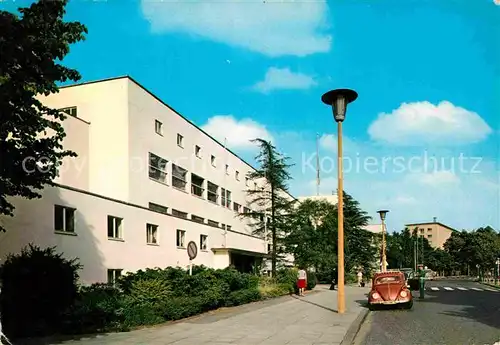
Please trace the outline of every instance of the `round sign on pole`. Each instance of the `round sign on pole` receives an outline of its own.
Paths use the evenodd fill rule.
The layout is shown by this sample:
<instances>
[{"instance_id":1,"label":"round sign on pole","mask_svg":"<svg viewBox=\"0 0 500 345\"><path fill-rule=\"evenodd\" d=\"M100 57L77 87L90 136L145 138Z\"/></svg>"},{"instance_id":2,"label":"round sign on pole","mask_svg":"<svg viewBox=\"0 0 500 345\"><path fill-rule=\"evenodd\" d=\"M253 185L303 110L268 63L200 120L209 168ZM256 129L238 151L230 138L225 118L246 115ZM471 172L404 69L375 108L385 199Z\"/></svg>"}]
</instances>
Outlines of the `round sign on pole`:
<instances>
[{"instance_id":1,"label":"round sign on pole","mask_svg":"<svg viewBox=\"0 0 500 345\"><path fill-rule=\"evenodd\" d=\"M188 244L187 248L187 252L190 260L193 260L197 255L197 246L195 242L194 241L190 241Z\"/></svg>"}]
</instances>

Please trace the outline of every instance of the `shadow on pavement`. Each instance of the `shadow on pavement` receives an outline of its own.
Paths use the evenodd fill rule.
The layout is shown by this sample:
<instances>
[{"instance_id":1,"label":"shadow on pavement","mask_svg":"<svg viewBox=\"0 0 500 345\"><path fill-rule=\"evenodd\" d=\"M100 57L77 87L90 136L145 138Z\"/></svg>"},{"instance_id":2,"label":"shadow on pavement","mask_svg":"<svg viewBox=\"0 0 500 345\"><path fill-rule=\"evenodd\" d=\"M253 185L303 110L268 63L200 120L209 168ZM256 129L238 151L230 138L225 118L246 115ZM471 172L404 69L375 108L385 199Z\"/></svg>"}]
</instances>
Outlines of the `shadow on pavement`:
<instances>
[{"instance_id":1,"label":"shadow on pavement","mask_svg":"<svg viewBox=\"0 0 500 345\"><path fill-rule=\"evenodd\" d=\"M336 313L338 313L338 311L332 308L327 307L304 299L298 296L291 296L294 298L302 302L310 304L326 310Z\"/></svg>"}]
</instances>

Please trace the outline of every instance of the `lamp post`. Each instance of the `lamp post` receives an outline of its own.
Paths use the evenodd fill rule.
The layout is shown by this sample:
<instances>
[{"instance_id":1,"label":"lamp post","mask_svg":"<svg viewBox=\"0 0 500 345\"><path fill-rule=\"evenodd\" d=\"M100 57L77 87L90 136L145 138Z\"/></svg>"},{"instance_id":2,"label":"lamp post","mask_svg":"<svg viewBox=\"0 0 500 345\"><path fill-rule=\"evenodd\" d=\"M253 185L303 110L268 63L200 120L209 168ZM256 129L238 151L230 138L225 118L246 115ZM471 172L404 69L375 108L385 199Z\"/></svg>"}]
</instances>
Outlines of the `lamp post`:
<instances>
[{"instance_id":1,"label":"lamp post","mask_svg":"<svg viewBox=\"0 0 500 345\"><path fill-rule=\"evenodd\" d=\"M379 213L381 221L382 233L382 259L381 257L382 266L381 271L385 273L387 265L386 260L386 231L385 224L386 214L390 211L386 210L380 210L376 212Z\"/></svg>"},{"instance_id":2,"label":"lamp post","mask_svg":"<svg viewBox=\"0 0 500 345\"><path fill-rule=\"evenodd\" d=\"M495 278L495 284L498 285L498 281L500 274L500 258L497 258L495 263L497 267L495 268L497 268Z\"/></svg>"},{"instance_id":3,"label":"lamp post","mask_svg":"<svg viewBox=\"0 0 500 345\"><path fill-rule=\"evenodd\" d=\"M343 188L342 141L342 124L345 119L347 104L356 100L358 95L354 90L346 89L336 89L325 93L322 97L322 102L332 107L333 115L334 118L337 123L338 153L338 189L337 193L338 197L338 277L337 281L338 287L338 294L337 310L339 314L343 314L345 310L344 272L344 229L343 206Z\"/></svg>"}]
</instances>

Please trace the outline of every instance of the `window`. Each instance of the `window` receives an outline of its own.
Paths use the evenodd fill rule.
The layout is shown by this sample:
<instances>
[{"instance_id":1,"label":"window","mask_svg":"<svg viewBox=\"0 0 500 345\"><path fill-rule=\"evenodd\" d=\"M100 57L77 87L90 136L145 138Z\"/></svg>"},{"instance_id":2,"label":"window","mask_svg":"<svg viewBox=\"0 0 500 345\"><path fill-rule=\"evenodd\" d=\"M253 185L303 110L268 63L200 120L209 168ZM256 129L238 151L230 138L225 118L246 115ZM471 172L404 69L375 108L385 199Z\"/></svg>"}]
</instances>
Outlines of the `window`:
<instances>
[{"instance_id":1,"label":"window","mask_svg":"<svg viewBox=\"0 0 500 345\"><path fill-rule=\"evenodd\" d=\"M257 188L257 184L255 181L253 184L254 186L255 191Z\"/></svg>"},{"instance_id":2,"label":"window","mask_svg":"<svg viewBox=\"0 0 500 345\"><path fill-rule=\"evenodd\" d=\"M203 184L204 186L204 179L201 177L197 175L193 174L191 174L191 193L197 196L202 197L203 197L204 191Z\"/></svg>"},{"instance_id":3,"label":"window","mask_svg":"<svg viewBox=\"0 0 500 345\"><path fill-rule=\"evenodd\" d=\"M226 189L222 188L221 189L221 204L224 208L226 204Z\"/></svg>"},{"instance_id":4,"label":"window","mask_svg":"<svg viewBox=\"0 0 500 345\"><path fill-rule=\"evenodd\" d=\"M424 232L424 228L421 228L419 229L422 234Z\"/></svg>"},{"instance_id":5,"label":"window","mask_svg":"<svg viewBox=\"0 0 500 345\"><path fill-rule=\"evenodd\" d=\"M180 189L185 191L187 182L186 180L187 170L174 164L172 164L172 184L175 188Z\"/></svg>"},{"instance_id":6,"label":"window","mask_svg":"<svg viewBox=\"0 0 500 345\"><path fill-rule=\"evenodd\" d=\"M200 250L205 251L207 250L207 237L209 236L205 235L200 235Z\"/></svg>"},{"instance_id":7,"label":"window","mask_svg":"<svg viewBox=\"0 0 500 345\"><path fill-rule=\"evenodd\" d=\"M239 175L239 171L235 171L235 179L239 181L240 180Z\"/></svg>"},{"instance_id":8,"label":"window","mask_svg":"<svg viewBox=\"0 0 500 345\"><path fill-rule=\"evenodd\" d=\"M59 111L60 111L72 116L77 117L77 107L75 106L71 107L68 107L59 109Z\"/></svg>"},{"instance_id":9,"label":"window","mask_svg":"<svg viewBox=\"0 0 500 345\"><path fill-rule=\"evenodd\" d=\"M211 155L211 164L214 168L216 165L216 157L213 155Z\"/></svg>"},{"instance_id":10,"label":"window","mask_svg":"<svg viewBox=\"0 0 500 345\"><path fill-rule=\"evenodd\" d=\"M247 214L251 213L251 210L247 207L243 207L243 213Z\"/></svg>"},{"instance_id":11,"label":"window","mask_svg":"<svg viewBox=\"0 0 500 345\"><path fill-rule=\"evenodd\" d=\"M232 228L232 226L228 225L226 225L226 230L230 231Z\"/></svg>"},{"instance_id":12,"label":"window","mask_svg":"<svg viewBox=\"0 0 500 345\"><path fill-rule=\"evenodd\" d=\"M146 224L146 230L147 244L158 244L157 238L158 226L156 225L150 224Z\"/></svg>"},{"instance_id":13,"label":"window","mask_svg":"<svg viewBox=\"0 0 500 345\"><path fill-rule=\"evenodd\" d=\"M109 223L107 224L108 230L108 238L118 239L122 239L122 218L120 218L112 216L108 216L107 222Z\"/></svg>"},{"instance_id":14,"label":"window","mask_svg":"<svg viewBox=\"0 0 500 345\"><path fill-rule=\"evenodd\" d=\"M216 221L215 221L208 219L207 222L208 225L214 227L219 227L219 223Z\"/></svg>"},{"instance_id":15,"label":"window","mask_svg":"<svg viewBox=\"0 0 500 345\"><path fill-rule=\"evenodd\" d=\"M108 269L107 272L107 280L108 284L115 285L117 281L117 280L122 274L123 269Z\"/></svg>"},{"instance_id":16,"label":"window","mask_svg":"<svg viewBox=\"0 0 500 345\"><path fill-rule=\"evenodd\" d=\"M210 201L214 203L217 203L218 199L218 189L219 187L215 184L208 181L207 186L207 199Z\"/></svg>"},{"instance_id":17,"label":"window","mask_svg":"<svg viewBox=\"0 0 500 345\"><path fill-rule=\"evenodd\" d=\"M172 215L179 218L187 219L187 215L189 215L185 212L184 212L174 209L172 209Z\"/></svg>"},{"instance_id":18,"label":"window","mask_svg":"<svg viewBox=\"0 0 500 345\"><path fill-rule=\"evenodd\" d=\"M167 160L164 159L152 153L149 153L149 178L162 183L167 183Z\"/></svg>"},{"instance_id":19,"label":"window","mask_svg":"<svg viewBox=\"0 0 500 345\"><path fill-rule=\"evenodd\" d=\"M427 238L432 238L432 234L428 234Z\"/></svg>"},{"instance_id":20,"label":"window","mask_svg":"<svg viewBox=\"0 0 500 345\"><path fill-rule=\"evenodd\" d=\"M202 223L203 225L204 221L204 218L194 215L191 215L191 219L196 222L198 223Z\"/></svg>"},{"instance_id":21,"label":"window","mask_svg":"<svg viewBox=\"0 0 500 345\"><path fill-rule=\"evenodd\" d=\"M183 230L177 230L176 237L176 239L177 247L181 248L185 248L185 233L187 233Z\"/></svg>"},{"instance_id":22,"label":"window","mask_svg":"<svg viewBox=\"0 0 500 345\"><path fill-rule=\"evenodd\" d=\"M195 153L196 157L201 158L201 147L196 145L195 146Z\"/></svg>"},{"instance_id":23,"label":"window","mask_svg":"<svg viewBox=\"0 0 500 345\"><path fill-rule=\"evenodd\" d=\"M248 188L249 184L249 178L247 177L245 177L245 184Z\"/></svg>"},{"instance_id":24,"label":"window","mask_svg":"<svg viewBox=\"0 0 500 345\"><path fill-rule=\"evenodd\" d=\"M231 204L231 191L227 190L226 191L226 207L229 208L230 208Z\"/></svg>"},{"instance_id":25,"label":"window","mask_svg":"<svg viewBox=\"0 0 500 345\"><path fill-rule=\"evenodd\" d=\"M162 122L161 122L157 120L155 120L155 130L156 134L158 134L162 136L163 136L163 126Z\"/></svg>"},{"instance_id":26,"label":"window","mask_svg":"<svg viewBox=\"0 0 500 345\"><path fill-rule=\"evenodd\" d=\"M54 205L54 231L73 233L75 232L74 226L75 224L75 213L76 209L62 206L58 205Z\"/></svg>"},{"instance_id":27,"label":"window","mask_svg":"<svg viewBox=\"0 0 500 345\"><path fill-rule=\"evenodd\" d=\"M226 163L225 168L226 175L229 175L229 164L228 166Z\"/></svg>"},{"instance_id":28,"label":"window","mask_svg":"<svg viewBox=\"0 0 500 345\"><path fill-rule=\"evenodd\" d=\"M268 253L272 253L272 244L270 243L267 244L267 249Z\"/></svg>"},{"instance_id":29,"label":"window","mask_svg":"<svg viewBox=\"0 0 500 345\"><path fill-rule=\"evenodd\" d=\"M233 210L236 212L240 213L241 211L241 205L239 205L239 204L235 202L234 204L233 202Z\"/></svg>"},{"instance_id":30,"label":"window","mask_svg":"<svg viewBox=\"0 0 500 345\"><path fill-rule=\"evenodd\" d=\"M168 214L168 207L163 206L158 204L152 203L150 201L149 205L149 209L159 213Z\"/></svg>"},{"instance_id":31,"label":"window","mask_svg":"<svg viewBox=\"0 0 500 345\"><path fill-rule=\"evenodd\" d=\"M182 148L183 148L183 141L184 137L182 135L178 134L177 135L177 145Z\"/></svg>"},{"instance_id":32,"label":"window","mask_svg":"<svg viewBox=\"0 0 500 345\"><path fill-rule=\"evenodd\" d=\"M430 232L432 231L432 228L428 228L427 231Z\"/></svg>"}]
</instances>

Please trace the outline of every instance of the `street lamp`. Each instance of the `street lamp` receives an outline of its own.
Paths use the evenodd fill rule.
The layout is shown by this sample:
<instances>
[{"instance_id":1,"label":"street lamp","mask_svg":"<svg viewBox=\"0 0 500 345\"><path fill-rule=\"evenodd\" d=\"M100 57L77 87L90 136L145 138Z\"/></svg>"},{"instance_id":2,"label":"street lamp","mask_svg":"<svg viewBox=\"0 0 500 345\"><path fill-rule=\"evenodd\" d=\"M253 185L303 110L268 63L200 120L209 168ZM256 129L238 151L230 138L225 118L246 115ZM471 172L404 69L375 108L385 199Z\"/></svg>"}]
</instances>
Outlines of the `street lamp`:
<instances>
[{"instance_id":1,"label":"street lamp","mask_svg":"<svg viewBox=\"0 0 500 345\"><path fill-rule=\"evenodd\" d=\"M500 275L500 258L497 258L495 263L497 267L495 278L495 284L498 285L498 279Z\"/></svg>"},{"instance_id":2,"label":"street lamp","mask_svg":"<svg viewBox=\"0 0 500 345\"><path fill-rule=\"evenodd\" d=\"M387 210L380 210L376 212L379 213L381 221L382 233L382 259L381 257L382 266L381 271L384 272L386 271L386 265L387 267L386 258L386 238L385 231L386 233L385 224L386 215L389 211Z\"/></svg>"},{"instance_id":3,"label":"street lamp","mask_svg":"<svg viewBox=\"0 0 500 345\"><path fill-rule=\"evenodd\" d=\"M322 97L322 102L332 107L333 115L334 118L337 123L338 155L338 189L337 193L338 197L338 277L337 281L338 287L338 293L337 312L342 315L345 311L344 271L344 230L343 207L343 167L342 162L343 158L342 143L342 123L345 119L347 105L357 99L358 95L354 90L346 89L336 89L325 93Z\"/></svg>"}]
</instances>

